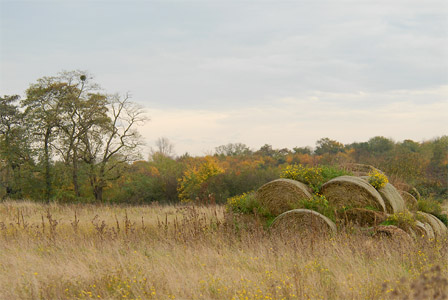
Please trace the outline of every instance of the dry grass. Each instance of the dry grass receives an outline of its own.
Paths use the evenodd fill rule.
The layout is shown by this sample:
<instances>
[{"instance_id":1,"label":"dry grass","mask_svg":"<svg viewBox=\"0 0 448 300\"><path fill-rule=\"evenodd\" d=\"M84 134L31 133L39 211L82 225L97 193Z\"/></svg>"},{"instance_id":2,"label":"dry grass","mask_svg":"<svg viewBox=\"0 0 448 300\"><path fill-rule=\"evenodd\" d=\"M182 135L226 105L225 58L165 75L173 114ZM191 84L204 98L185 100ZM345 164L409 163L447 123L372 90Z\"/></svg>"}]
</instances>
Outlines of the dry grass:
<instances>
[{"instance_id":1,"label":"dry grass","mask_svg":"<svg viewBox=\"0 0 448 300\"><path fill-rule=\"evenodd\" d=\"M370 209L358 208L353 208L344 212L344 214L340 216L341 220L347 224L352 223L363 227L367 227L376 226L383 222L387 219L387 214L383 212L375 211Z\"/></svg>"},{"instance_id":2,"label":"dry grass","mask_svg":"<svg viewBox=\"0 0 448 300\"><path fill-rule=\"evenodd\" d=\"M233 222L232 216L225 217L224 208L219 206L202 207L162 206L158 205L131 207L80 205L44 205L25 202L0 202L0 299L220 299L405 299L443 299L447 297L448 279L448 241L418 240L410 246L387 238L376 239L348 227L332 237L317 237L313 239L284 239L266 232L261 225L244 228Z\"/></svg>"}]
</instances>

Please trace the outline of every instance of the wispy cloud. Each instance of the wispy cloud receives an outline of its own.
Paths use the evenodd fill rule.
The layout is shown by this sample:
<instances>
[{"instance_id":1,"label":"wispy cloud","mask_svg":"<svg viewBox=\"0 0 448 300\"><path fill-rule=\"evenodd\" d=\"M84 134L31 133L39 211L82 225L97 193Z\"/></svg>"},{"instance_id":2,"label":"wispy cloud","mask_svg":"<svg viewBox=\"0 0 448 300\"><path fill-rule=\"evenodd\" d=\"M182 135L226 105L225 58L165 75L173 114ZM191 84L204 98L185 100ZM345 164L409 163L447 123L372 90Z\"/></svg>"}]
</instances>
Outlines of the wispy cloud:
<instances>
[{"instance_id":1,"label":"wispy cloud","mask_svg":"<svg viewBox=\"0 0 448 300\"><path fill-rule=\"evenodd\" d=\"M367 139L372 136L383 135L397 139L410 138L418 140L446 133L448 82L448 40L446 36L448 3L441 0L352 1L340 0L288 1L92 1L0 1L0 94L23 94L26 88L39 77L53 75L62 70L81 69L90 71L107 92L131 92L135 100L148 108L152 121L142 129L149 143L162 135L172 139L180 153L187 151L198 154L229 142L242 142L256 148L267 142L278 148L313 144L320 137L328 136L344 142Z\"/></svg>"},{"instance_id":2,"label":"wispy cloud","mask_svg":"<svg viewBox=\"0 0 448 300\"><path fill-rule=\"evenodd\" d=\"M302 98L281 98L272 103L253 107L217 111L213 110L149 110L152 120L142 130L150 145L158 136L167 136L182 151L198 154L214 150L214 147L231 142L243 142L253 148L258 148L266 142L276 147L313 146L320 137L330 137L345 143L357 141L365 141L374 136L381 135L399 140L412 139L419 141L447 134L446 121L448 117L448 100L447 95L448 85L434 89L415 91L398 91L382 94L370 94L362 92L351 94L323 93L317 92ZM423 103L417 99L422 96L432 97L433 102ZM340 107L341 99L347 99L345 107ZM381 97L385 98L389 101L376 101ZM363 106L368 102L368 108Z\"/></svg>"}]
</instances>

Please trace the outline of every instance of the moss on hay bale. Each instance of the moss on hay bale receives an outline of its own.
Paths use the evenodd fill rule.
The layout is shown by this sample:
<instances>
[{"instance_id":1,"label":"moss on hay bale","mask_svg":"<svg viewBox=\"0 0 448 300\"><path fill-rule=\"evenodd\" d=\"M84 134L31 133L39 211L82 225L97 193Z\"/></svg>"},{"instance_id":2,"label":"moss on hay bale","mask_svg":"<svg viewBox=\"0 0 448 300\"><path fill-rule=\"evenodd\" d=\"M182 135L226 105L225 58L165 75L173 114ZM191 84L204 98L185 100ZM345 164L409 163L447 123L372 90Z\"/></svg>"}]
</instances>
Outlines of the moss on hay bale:
<instances>
[{"instance_id":1,"label":"moss on hay bale","mask_svg":"<svg viewBox=\"0 0 448 300\"><path fill-rule=\"evenodd\" d=\"M418 209L418 202L416 198L411 194L405 191L401 190L397 191L399 192L405 203L406 207L409 211L416 212Z\"/></svg>"},{"instance_id":2,"label":"moss on hay bale","mask_svg":"<svg viewBox=\"0 0 448 300\"><path fill-rule=\"evenodd\" d=\"M418 217L422 219L424 223L426 223L430 225L434 233L435 238L439 239L443 239L447 237L448 237L448 229L438 218L431 214L419 211L416 213Z\"/></svg>"},{"instance_id":3,"label":"moss on hay bale","mask_svg":"<svg viewBox=\"0 0 448 300\"><path fill-rule=\"evenodd\" d=\"M276 218L274 220L270 227L271 232L277 233L282 235L311 234L321 234L336 233L337 229L333 221L321 214L315 211L307 209L295 209L283 213Z\"/></svg>"},{"instance_id":4,"label":"moss on hay bale","mask_svg":"<svg viewBox=\"0 0 448 300\"><path fill-rule=\"evenodd\" d=\"M338 216L347 223L350 222L357 225L365 227L376 226L385 221L388 216L383 212L376 211L368 209L362 208L353 208L345 211L343 216Z\"/></svg>"},{"instance_id":5,"label":"moss on hay bale","mask_svg":"<svg viewBox=\"0 0 448 300\"><path fill-rule=\"evenodd\" d=\"M392 184L388 183L385 186L378 190L383 199L384 202L386 207L386 212L392 214L401 212L405 211L406 207L405 203L403 199L398 191Z\"/></svg>"},{"instance_id":6,"label":"moss on hay bale","mask_svg":"<svg viewBox=\"0 0 448 300\"><path fill-rule=\"evenodd\" d=\"M396 226L392 225L379 225L374 228L374 232L373 237L380 238L388 238L402 242L411 243L413 243L413 241L409 234L402 229Z\"/></svg>"},{"instance_id":7,"label":"moss on hay bale","mask_svg":"<svg viewBox=\"0 0 448 300\"><path fill-rule=\"evenodd\" d=\"M324 195L331 205L337 208L372 208L382 212L386 211L385 204L381 196L376 189L367 182L359 177L347 176L340 176L329 181L322 186L321 193Z\"/></svg>"},{"instance_id":8,"label":"moss on hay bale","mask_svg":"<svg viewBox=\"0 0 448 300\"><path fill-rule=\"evenodd\" d=\"M267 183L258 189L256 193L256 198L261 206L274 216L277 216L286 211L300 207L300 201L304 199L311 199L312 197L308 187L303 183L289 179L278 179Z\"/></svg>"},{"instance_id":9,"label":"moss on hay bale","mask_svg":"<svg viewBox=\"0 0 448 300\"><path fill-rule=\"evenodd\" d=\"M353 176L367 176L370 172L377 171L384 174L382 171L370 165L365 164L349 163L348 163L341 166L343 169L351 172L355 175Z\"/></svg>"}]
</instances>

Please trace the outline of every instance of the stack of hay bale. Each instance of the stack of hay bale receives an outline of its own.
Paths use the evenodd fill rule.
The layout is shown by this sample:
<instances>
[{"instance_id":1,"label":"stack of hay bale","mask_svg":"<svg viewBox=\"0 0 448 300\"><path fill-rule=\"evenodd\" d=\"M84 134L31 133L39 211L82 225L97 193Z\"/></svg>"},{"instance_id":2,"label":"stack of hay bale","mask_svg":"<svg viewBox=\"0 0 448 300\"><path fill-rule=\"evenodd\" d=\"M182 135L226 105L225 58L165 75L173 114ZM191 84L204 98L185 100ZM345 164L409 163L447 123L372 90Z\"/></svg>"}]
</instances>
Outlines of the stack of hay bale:
<instances>
[{"instance_id":1,"label":"stack of hay bale","mask_svg":"<svg viewBox=\"0 0 448 300\"><path fill-rule=\"evenodd\" d=\"M372 229L374 234L378 236L410 236L415 238L422 236L440 239L448 237L448 229L439 219L430 214L417 211L417 198L408 191L412 189L408 187L407 191L399 190L389 183L377 190L369 183L368 172L375 170L380 171L370 166L357 164L353 166L355 176L340 176L326 182L321 188L320 192L326 199L335 212L334 221L316 211L300 207L300 203L304 200L311 200L313 196L311 190L305 183L289 179L280 179L269 182L258 189L256 195L257 201L273 215L277 216L271 226L271 230L281 232L287 231L296 234L313 232L328 233L335 233L338 226L350 224ZM415 223L410 226L401 226L401 228L391 225L386 226L381 225L390 215L415 215Z\"/></svg>"}]
</instances>

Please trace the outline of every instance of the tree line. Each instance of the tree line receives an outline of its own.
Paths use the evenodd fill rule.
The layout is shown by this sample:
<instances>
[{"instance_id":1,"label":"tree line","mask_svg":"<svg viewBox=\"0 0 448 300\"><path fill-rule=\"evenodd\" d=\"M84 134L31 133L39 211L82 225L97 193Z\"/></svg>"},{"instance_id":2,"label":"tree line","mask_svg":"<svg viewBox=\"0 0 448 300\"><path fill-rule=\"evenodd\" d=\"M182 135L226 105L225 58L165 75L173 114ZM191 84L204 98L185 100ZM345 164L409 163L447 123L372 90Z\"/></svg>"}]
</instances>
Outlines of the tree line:
<instances>
[{"instance_id":1,"label":"tree line","mask_svg":"<svg viewBox=\"0 0 448 300\"><path fill-rule=\"evenodd\" d=\"M232 143L216 147L213 154L194 158L187 153L175 157L173 144L166 138L160 138L146 160L142 159L141 151L142 139L137 130L137 126L146 121L143 109L133 103L128 95L107 94L83 71L62 72L56 76L40 78L27 89L23 100L17 95L0 97L0 198L31 199L41 201L80 202L149 203L155 201L173 203L181 201L193 201L201 203L224 203L227 198L256 189L266 182L278 178L282 169L291 164L300 164L308 166L329 165L342 167L353 162L372 165L384 171L393 182L410 184L418 188L422 194L429 197L446 198L448 194L448 135L421 142L406 140L398 142L381 136L373 137L365 142L358 142L345 145L329 138L322 138L316 141L315 147L300 147L277 149L268 144L254 150L242 143Z\"/></svg>"},{"instance_id":2,"label":"tree line","mask_svg":"<svg viewBox=\"0 0 448 300\"><path fill-rule=\"evenodd\" d=\"M22 100L17 96L5 96L0 99L0 150L1 191L3 198L29 198L50 201L66 190L70 190L73 198L87 197L88 193L97 201L103 201L103 192L110 182L115 180L121 176L120 167L138 158L138 148L142 141L135 127L145 120L142 109L130 101L130 97L103 93L99 86L93 82L87 74L77 71L61 73L57 76L40 78L26 90L26 97Z\"/></svg>"}]
</instances>

